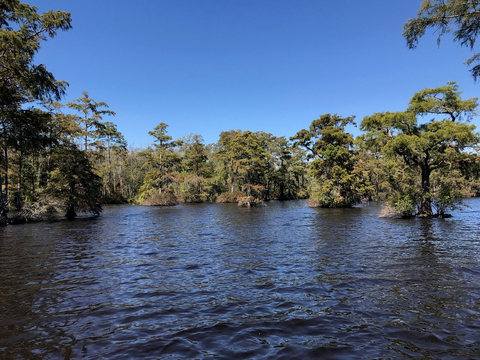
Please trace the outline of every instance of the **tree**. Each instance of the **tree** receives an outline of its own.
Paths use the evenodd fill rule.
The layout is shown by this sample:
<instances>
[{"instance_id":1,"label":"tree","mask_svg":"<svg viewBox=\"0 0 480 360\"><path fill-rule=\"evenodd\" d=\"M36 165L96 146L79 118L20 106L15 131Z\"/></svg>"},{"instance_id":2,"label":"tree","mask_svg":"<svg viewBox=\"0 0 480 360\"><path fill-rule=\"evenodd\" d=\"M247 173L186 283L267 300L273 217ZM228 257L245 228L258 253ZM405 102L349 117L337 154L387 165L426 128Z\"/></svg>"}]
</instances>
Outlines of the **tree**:
<instances>
[{"instance_id":1,"label":"tree","mask_svg":"<svg viewBox=\"0 0 480 360\"><path fill-rule=\"evenodd\" d=\"M17 186L16 209L20 210L22 206L22 181L25 156L37 154L46 147L56 142L56 139L50 136L51 116L49 113L36 109L29 109L14 112L16 116L12 116L12 125L11 137L14 142L13 147L15 149L18 167L17 176Z\"/></svg>"},{"instance_id":2,"label":"tree","mask_svg":"<svg viewBox=\"0 0 480 360\"><path fill-rule=\"evenodd\" d=\"M83 97L76 99L72 102L66 103L68 107L77 111L82 115L76 119L81 126L82 131L81 135L84 141L84 150L87 151L89 143L88 139L97 137L105 125L100 121L103 119L103 115L115 116L115 112L110 110L102 109L103 108L109 108L106 102L97 102L90 98L87 91L82 92Z\"/></svg>"},{"instance_id":3,"label":"tree","mask_svg":"<svg viewBox=\"0 0 480 360\"><path fill-rule=\"evenodd\" d=\"M329 207L350 207L359 202L361 198L361 194L359 190L359 180L356 168L355 154L353 150L353 136L345 131L345 127L350 124L354 125L354 116L343 118L337 115L326 114L313 121L308 129L302 129L294 136L289 139L294 141L294 146L302 147L309 151L309 157L313 160L310 165L310 172L316 181L312 189L311 200L312 206Z\"/></svg>"},{"instance_id":4,"label":"tree","mask_svg":"<svg viewBox=\"0 0 480 360\"><path fill-rule=\"evenodd\" d=\"M14 128L18 130L18 126L14 126L15 121L23 115L28 103L59 100L65 91L67 83L56 80L43 64L37 65L33 63L34 55L40 50L42 41L55 36L59 30L68 30L71 26L70 13L61 11L49 11L39 15L36 7L25 4L17 0L0 1L0 145L2 149L3 174L0 174L5 191L1 190L0 202L0 221L5 222L9 198L9 162L12 145L18 144L18 133L12 133Z\"/></svg>"},{"instance_id":5,"label":"tree","mask_svg":"<svg viewBox=\"0 0 480 360\"><path fill-rule=\"evenodd\" d=\"M162 204L166 198L165 204L173 204L177 201L171 193L174 184L178 182L179 176L178 176L181 163L181 157L175 149L183 144L182 140L172 140L171 136L166 134L168 125L162 122L154 128L154 130L149 132L155 139L154 149L150 148L140 153L145 156L146 160L143 166L147 171L142 187L140 189L140 198L144 201L150 199L157 198L148 202ZM163 194L166 189L167 194Z\"/></svg>"},{"instance_id":6,"label":"tree","mask_svg":"<svg viewBox=\"0 0 480 360\"><path fill-rule=\"evenodd\" d=\"M46 190L47 194L51 195L60 200L65 204L66 211L65 216L70 219L76 217L78 212L89 212L98 215L102 212L102 208L100 203L102 186L100 177L95 174L93 167L85 152L80 150L75 144L56 146L52 157L54 168L50 175L50 180Z\"/></svg>"},{"instance_id":7,"label":"tree","mask_svg":"<svg viewBox=\"0 0 480 360\"><path fill-rule=\"evenodd\" d=\"M446 85L441 87L424 89L414 94L409 103L408 111L420 116L433 115L446 115L451 121L460 120L464 117L467 121L476 115L477 104L478 98L473 98L466 100L462 100L460 96L462 92L458 90L458 85L454 82L450 82Z\"/></svg>"},{"instance_id":8,"label":"tree","mask_svg":"<svg viewBox=\"0 0 480 360\"><path fill-rule=\"evenodd\" d=\"M460 43L461 46L466 46L473 50L476 39L480 31L480 11L478 1L466 0L428 0L422 2L416 18L409 19L404 26L403 36L406 38L407 46L412 49L416 48L419 40L425 33L427 29L432 28L438 33L437 42L439 45L442 37L448 33L453 33L453 40ZM475 53L471 58L467 59L466 64L470 66L480 61L480 53ZM471 68L471 73L475 80L480 76L480 65L476 65Z\"/></svg>"},{"instance_id":9,"label":"tree","mask_svg":"<svg viewBox=\"0 0 480 360\"><path fill-rule=\"evenodd\" d=\"M103 150L101 152L105 160L100 164L101 174L104 178L104 184L105 182L104 191L109 199L115 191L115 184L113 180L112 159L112 150L118 153L124 153L127 147L127 143L124 137L117 129L116 125L111 122L104 122L94 138L100 143L96 144Z\"/></svg>"},{"instance_id":10,"label":"tree","mask_svg":"<svg viewBox=\"0 0 480 360\"><path fill-rule=\"evenodd\" d=\"M206 178L211 176L211 167L207 164L208 158L208 150L204 143L201 135L193 134L188 136L180 150L183 164L181 192L182 192L183 202L205 202L209 196L207 189L208 187Z\"/></svg>"},{"instance_id":11,"label":"tree","mask_svg":"<svg viewBox=\"0 0 480 360\"><path fill-rule=\"evenodd\" d=\"M228 187L229 192L233 194L240 191L244 191L245 195L250 196L263 197L268 181L268 172L272 170L271 164L272 156L269 150L273 139L272 135L262 132L256 132L236 130L221 132L219 141L215 145L215 158L218 165L218 170L222 175Z\"/></svg>"},{"instance_id":12,"label":"tree","mask_svg":"<svg viewBox=\"0 0 480 360\"><path fill-rule=\"evenodd\" d=\"M447 186L452 190L452 178L460 184L463 180L462 176L457 170L465 157L470 156L463 151L479 143L478 135L474 133L475 126L457 121L452 121L450 114L446 113L449 119L441 120L432 120L424 124L418 124L417 114L411 108L404 112L386 113L379 113L363 118L360 129L367 131L366 138L381 144L383 154L391 161L395 161L395 170L401 170L401 175L390 172L389 180L394 190L390 198L401 214L406 218L415 212L417 216L428 217L434 215L432 206L436 208L437 214L442 215L447 207L452 207L459 200L460 192L448 191ZM425 94L434 89L426 89ZM441 108L445 108L446 104L441 104ZM475 111L476 106L470 109Z\"/></svg>"},{"instance_id":13,"label":"tree","mask_svg":"<svg viewBox=\"0 0 480 360\"><path fill-rule=\"evenodd\" d=\"M41 14L37 14L37 8L16 0L1 1L0 8L0 104L1 108L18 108L18 104L38 100L49 99L53 97L59 99L64 93L66 83L57 81L43 64L37 65L33 64L33 57L41 49L41 42L56 35L58 30L67 30L71 28L71 22L70 13L61 11L51 11Z\"/></svg>"}]
</instances>

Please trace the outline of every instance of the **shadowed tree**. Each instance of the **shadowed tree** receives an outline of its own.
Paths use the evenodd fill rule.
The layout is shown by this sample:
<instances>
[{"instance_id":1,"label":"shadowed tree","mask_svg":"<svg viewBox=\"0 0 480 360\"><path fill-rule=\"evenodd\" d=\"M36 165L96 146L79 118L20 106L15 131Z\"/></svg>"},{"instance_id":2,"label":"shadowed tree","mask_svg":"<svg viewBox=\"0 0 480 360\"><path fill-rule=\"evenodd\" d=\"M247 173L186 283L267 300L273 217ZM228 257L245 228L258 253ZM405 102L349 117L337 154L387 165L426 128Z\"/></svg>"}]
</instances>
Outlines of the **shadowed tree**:
<instances>
[{"instance_id":1,"label":"shadowed tree","mask_svg":"<svg viewBox=\"0 0 480 360\"><path fill-rule=\"evenodd\" d=\"M78 149L75 144L56 146L52 155L52 161L54 165L54 169L51 173L49 183L46 190L47 194L51 195L60 200L65 204L66 210L65 216L71 219L76 217L79 212L89 212L98 215L102 212L102 208L100 203L102 186L100 177L96 175L90 162L85 152Z\"/></svg>"},{"instance_id":2,"label":"shadowed tree","mask_svg":"<svg viewBox=\"0 0 480 360\"><path fill-rule=\"evenodd\" d=\"M39 101L40 102L53 99L58 100L63 96L67 83L56 80L43 64L37 65L33 63L34 55L40 50L42 41L55 36L59 30L68 30L71 26L70 13L61 11L50 11L39 14L36 7L25 4L17 0L0 1L0 145L2 149L2 155L0 159L3 163L3 172L0 177L5 190L0 197L0 222L5 222L9 196L9 162L11 146L16 143L13 132L15 119L19 118L28 103Z\"/></svg>"}]
</instances>

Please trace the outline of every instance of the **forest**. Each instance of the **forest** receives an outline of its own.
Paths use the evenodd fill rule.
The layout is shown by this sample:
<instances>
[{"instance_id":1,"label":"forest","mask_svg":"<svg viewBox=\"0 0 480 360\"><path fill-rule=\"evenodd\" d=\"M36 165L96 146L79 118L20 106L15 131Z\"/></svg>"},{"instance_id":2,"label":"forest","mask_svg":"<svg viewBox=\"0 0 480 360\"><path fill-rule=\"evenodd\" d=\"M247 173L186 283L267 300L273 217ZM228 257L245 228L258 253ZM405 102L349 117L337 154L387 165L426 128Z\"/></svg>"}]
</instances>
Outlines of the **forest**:
<instances>
[{"instance_id":1,"label":"forest","mask_svg":"<svg viewBox=\"0 0 480 360\"><path fill-rule=\"evenodd\" d=\"M43 42L71 28L71 13L52 10L41 14L34 7L16 0L1 0L0 5L0 224L50 219L59 213L71 219L82 213L101 214L103 204L132 204L156 206L206 202L235 202L242 206L259 206L270 200L308 199L309 206L330 208L351 207L364 201L385 201L388 215L405 217L447 217L449 211L461 205L462 198L480 195L480 158L478 153L479 135L471 121L477 114L478 98L463 99L458 84L451 82L440 87L420 89L411 98L407 108L400 112L385 112L373 114L356 123L353 115L323 113L306 128L287 138L260 131L228 130L221 132L215 144L205 144L200 134L187 134L178 140L169 135L168 124L162 122L150 131L152 143L148 148L131 148L112 120L115 114L104 101L90 97L86 90L73 102L61 104L69 84L56 79L44 64L35 64L34 59ZM476 37L477 28L465 29L460 20L473 12L467 1L431 1L422 2L418 18L409 20L403 29L408 46L413 48L429 26L443 31L458 25L458 40L468 47ZM361 134L355 137L346 130L358 125ZM471 73L476 78L480 70L474 66ZM466 62L471 65L477 60L475 56ZM458 8L458 3L465 3L463 8Z\"/></svg>"}]
</instances>

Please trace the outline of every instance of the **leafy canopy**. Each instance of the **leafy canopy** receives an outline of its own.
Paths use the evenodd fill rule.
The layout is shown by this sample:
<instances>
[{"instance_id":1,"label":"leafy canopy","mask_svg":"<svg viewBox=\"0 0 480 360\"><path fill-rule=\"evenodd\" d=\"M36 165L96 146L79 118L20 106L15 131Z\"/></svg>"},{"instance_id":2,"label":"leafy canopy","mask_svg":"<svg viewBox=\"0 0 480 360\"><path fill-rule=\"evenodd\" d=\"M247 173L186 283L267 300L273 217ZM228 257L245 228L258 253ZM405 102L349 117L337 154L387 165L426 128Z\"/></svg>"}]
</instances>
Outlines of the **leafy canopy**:
<instances>
[{"instance_id":1,"label":"leafy canopy","mask_svg":"<svg viewBox=\"0 0 480 360\"><path fill-rule=\"evenodd\" d=\"M428 0L422 2L416 18L409 19L404 26L403 36L406 38L407 46L412 49L416 47L420 38L424 35L427 29L432 28L438 34L437 43L440 44L441 39L445 34L452 33L454 41L459 42L461 46L466 46L473 50L478 35L480 31L480 2L476 0ZM470 58L465 63L469 66L480 61L480 53L476 53ZM480 76L480 65L478 64L471 68L471 73L475 80Z\"/></svg>"}]
</instances>

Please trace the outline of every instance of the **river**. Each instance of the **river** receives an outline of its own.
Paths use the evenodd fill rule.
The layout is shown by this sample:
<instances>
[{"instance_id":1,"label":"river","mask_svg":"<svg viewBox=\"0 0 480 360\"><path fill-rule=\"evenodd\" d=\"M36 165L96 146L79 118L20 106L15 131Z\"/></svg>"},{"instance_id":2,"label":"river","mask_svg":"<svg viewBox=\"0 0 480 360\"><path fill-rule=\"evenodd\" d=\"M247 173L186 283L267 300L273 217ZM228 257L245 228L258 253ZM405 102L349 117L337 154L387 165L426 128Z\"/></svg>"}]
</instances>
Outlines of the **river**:
<instances>
[{"instance_id":1,"label":"river","mask_svg":"<svg viewBox=\"0 0 480 360\"><path fill-rule=\"evenodd\" d=\"M249 209L230 204L179 205L174 207L146 207L118 206L106 207L101 217L0 227L0 359L193 359L214 357L220 359L321 359L430 358L439 359L480 358L480 199L469 199L467 208L448 219L418 219L408 220L379 218L380 205L373 203L354 209L311 209L303 201L269 202L266 207Z\"/></svg>"}]
</instances>

